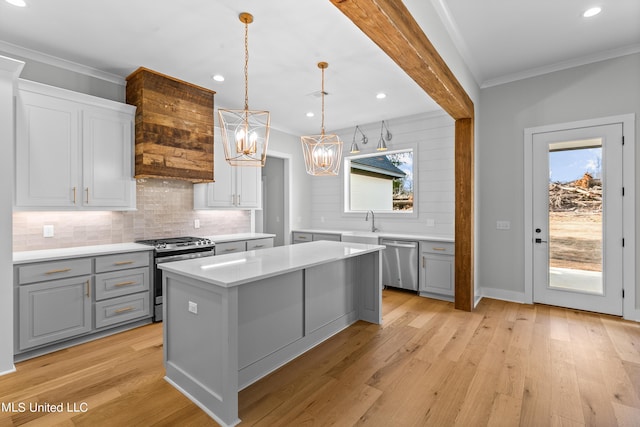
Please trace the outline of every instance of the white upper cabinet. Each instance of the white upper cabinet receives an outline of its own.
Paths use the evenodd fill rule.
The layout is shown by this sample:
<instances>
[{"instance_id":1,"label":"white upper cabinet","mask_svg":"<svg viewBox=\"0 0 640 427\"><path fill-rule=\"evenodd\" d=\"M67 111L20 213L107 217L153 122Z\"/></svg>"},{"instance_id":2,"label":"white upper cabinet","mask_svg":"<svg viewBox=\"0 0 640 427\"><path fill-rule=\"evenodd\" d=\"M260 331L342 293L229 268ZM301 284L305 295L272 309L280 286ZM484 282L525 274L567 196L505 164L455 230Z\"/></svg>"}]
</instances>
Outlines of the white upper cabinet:
<instances>
[{"instance_id":1,"label":"white upper cabinet","mask_svg":"<svg viewBox=\"0 0 640 427\"><path fill-rule=\"evenodd\" d=\"M215 127L214 132L214 183L194 184L194 209L213 209L218 208L251 209L261 208L261 168L250 166L230 166L225 159L223 146L219 128Z\"/></svg>"},{"instance_id":2,"label":"white upper cabinet","mask_svg":"<svg viewBox=\"0 0 640 427\"><path fill-rule=\"evenodd\" d=\"M135 181L132 187L132 119L130 114L109 110L93 108L83 110L83 182L83 204L92 207L127 207L132 203L135 208Z\"/></svg>"},{"instance_id":3,"label":"white upper cabinet","mask_svg":"<svg viewBox=\"0 0 640 427\"><path fill-rule=\"evenodd\" d=\"M37 83L20 80L16 107L16 187L15 204L17 209L30 210L60 210L97 209L122 210L135 209L135 183L132 170L134 113L136 107Z\"/></svg>"}]
</instances>

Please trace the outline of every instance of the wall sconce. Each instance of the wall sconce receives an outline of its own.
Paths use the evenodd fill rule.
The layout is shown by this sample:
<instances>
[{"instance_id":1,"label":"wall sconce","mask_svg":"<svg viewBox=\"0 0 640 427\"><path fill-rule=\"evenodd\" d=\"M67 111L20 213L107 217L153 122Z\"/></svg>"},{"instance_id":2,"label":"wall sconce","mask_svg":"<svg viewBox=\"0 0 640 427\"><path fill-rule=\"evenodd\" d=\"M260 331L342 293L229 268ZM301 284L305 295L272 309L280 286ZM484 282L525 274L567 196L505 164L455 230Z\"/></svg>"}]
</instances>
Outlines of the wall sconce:
<instances>
[{"instance_id":1,"label":"wall sconce","mask_svg":"<svg viewBox=\"0 0 640 427\"><path fill-rule=\"evenodd\" d=\"M384 121L384 119L381 124L381 128L380 137L377 147L377 151L386 151L387 149L386 143L385 140L386 138L386 141L391 141L392 137L392 135ZM386 133L383 137L383 130L386 130Z\"/></svg>"},{"instance_id":2,"label":"wall sconce","mask_svg":"<svg viewBox=\"0 0 640 427\"><path fill-rule=\"evenodd\" d=\"M353 140L350 151L351 154L355 154L360 152L360 150L356 142L356 137L358 131L362 135L362 139L361 140L362 144L367 144L368 142L368 138L357 125L354 132Z\"/></svg>"}]
</instances>

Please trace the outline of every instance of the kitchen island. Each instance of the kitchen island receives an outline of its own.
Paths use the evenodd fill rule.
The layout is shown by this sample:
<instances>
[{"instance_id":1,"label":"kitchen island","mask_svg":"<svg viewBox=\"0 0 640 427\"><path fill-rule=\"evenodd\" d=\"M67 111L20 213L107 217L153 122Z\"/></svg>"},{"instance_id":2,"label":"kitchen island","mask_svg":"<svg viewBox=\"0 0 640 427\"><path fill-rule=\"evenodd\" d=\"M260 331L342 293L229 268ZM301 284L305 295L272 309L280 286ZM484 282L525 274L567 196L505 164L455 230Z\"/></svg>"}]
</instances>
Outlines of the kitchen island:
<instances>
[{"instance_id":1,"label":"kitchen island","mask_svg":"<svg viewBox=\"0 0 640 427\"><path fill-rule=\"evenodd\" d=\"M379 324L382 320L381 307L381 269L380 254L384 246L341 242L318 241L300 245L283 246L254 251L162 264L164 285L164 360L167 380L222 425L238 425L238 392L249 385L325 340L358 320Z\"/></svg>"}]
</instances>

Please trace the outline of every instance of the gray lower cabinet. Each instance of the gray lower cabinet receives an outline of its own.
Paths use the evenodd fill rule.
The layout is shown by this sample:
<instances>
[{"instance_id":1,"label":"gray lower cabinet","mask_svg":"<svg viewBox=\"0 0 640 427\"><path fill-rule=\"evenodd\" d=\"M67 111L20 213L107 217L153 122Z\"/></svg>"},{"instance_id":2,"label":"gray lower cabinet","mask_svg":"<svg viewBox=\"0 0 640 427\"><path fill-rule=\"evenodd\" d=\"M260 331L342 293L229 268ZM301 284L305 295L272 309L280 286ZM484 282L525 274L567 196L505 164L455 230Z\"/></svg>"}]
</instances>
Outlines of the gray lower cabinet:
<instances>
[{"instance_id":1,"label":"gray lower cabinet","mask_svg":"<svg viewBox=\"0 0 640 427\"><path fill-rule=\"evenodd\" d=\"M274 239L271 237L266 238L254 239L216 243L215 248L215 255L222 255L232 253L256 250L273 247L274 243Z\"/></svg>"},{"instance_id":2,"label":"gray lower cabinet","mask_svg":"<svg viewBox=\"0 0 640 427\"><path fill-rule=\"evenodd\" d=\"M24 350L69 338L89 332L92 328L91 301L90 291L91 287L91 276L87 275L66 279L54 280L20 286L19 291L19 349Z\"/></svg>"},{"instance_id":3,"label":"gray lower cabinet","mask_svg":"<svg viewBox=\"0 0 640 427\"><path fill-rule=\"evenodd\" d=\"M440 242L425 241L420 242L421 264L421 281L419 290L421 295L450 300L454 297L454 243L446 242Z\"/></svg>"},{"instance_id":4,"label":"gray lower cabinet","mask_svg":"<svg viewBox=\"0 0 640 427\"><path fill-rule=\"evenodd\" d=\"M264 238L260 239L256 239L246 241L247 251L253 250L256 250L273 247L274 245L274 239L272 238Z\"/></svg>"},{"instance_id":5,"label":"gray lower cabinet","mask_svg":"<svg viewBox=\"0 0 640 427\"><path fill-rule=\"evenodd\" d=\"M53 346L68 340L147 318L151 319L150 301L152 265L150 252L144 251L83 258L73 258L55 261L20 264L15 267L16 325L17 353Z\"/></svg>"},{"instance_id":6,"label":"gray lower cabinet","mask_svg":"<svg viewBox=\"0 0 640 427\"><path fill-rule=\"evenodd\" d=\"M329 241L342 241L342 235L338 233L316 233L293 231L293 244L302 243L312 241L324 240Z\"/></svg>"},{"instance_id":7,"label":"gray lower cabinet","mask_svg":"<svg viewBox=\"0 0 640 427\"><path fill-rule=\"evenodd\" d=\"M238 252L242 252L246 251L246 241L234 241L230 242L216 243L215 248L215 255L221 255Z\"/></svg>"}]
</instances>

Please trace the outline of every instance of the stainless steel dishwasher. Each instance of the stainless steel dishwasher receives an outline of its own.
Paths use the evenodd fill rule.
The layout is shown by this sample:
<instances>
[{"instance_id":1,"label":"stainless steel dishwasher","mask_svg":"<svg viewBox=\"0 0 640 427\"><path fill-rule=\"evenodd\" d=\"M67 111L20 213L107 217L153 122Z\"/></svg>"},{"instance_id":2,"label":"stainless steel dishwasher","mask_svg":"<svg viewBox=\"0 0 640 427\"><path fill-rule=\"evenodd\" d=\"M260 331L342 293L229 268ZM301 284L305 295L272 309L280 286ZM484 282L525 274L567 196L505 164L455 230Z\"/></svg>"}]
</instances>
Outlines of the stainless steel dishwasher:
<instances>
[{"instance_id":1,"label":"stainless steel dishwasher","mask_svg":"<svg viewBox=\"0 0 640 427\"><path fill-rule=\"evenodd\" d=\"M382 256L383 264L383 285L417 291L418 289L418 243L413 241L391 240L382 239L380 244L386 246Z\"/></svg>"}]
</instances>

